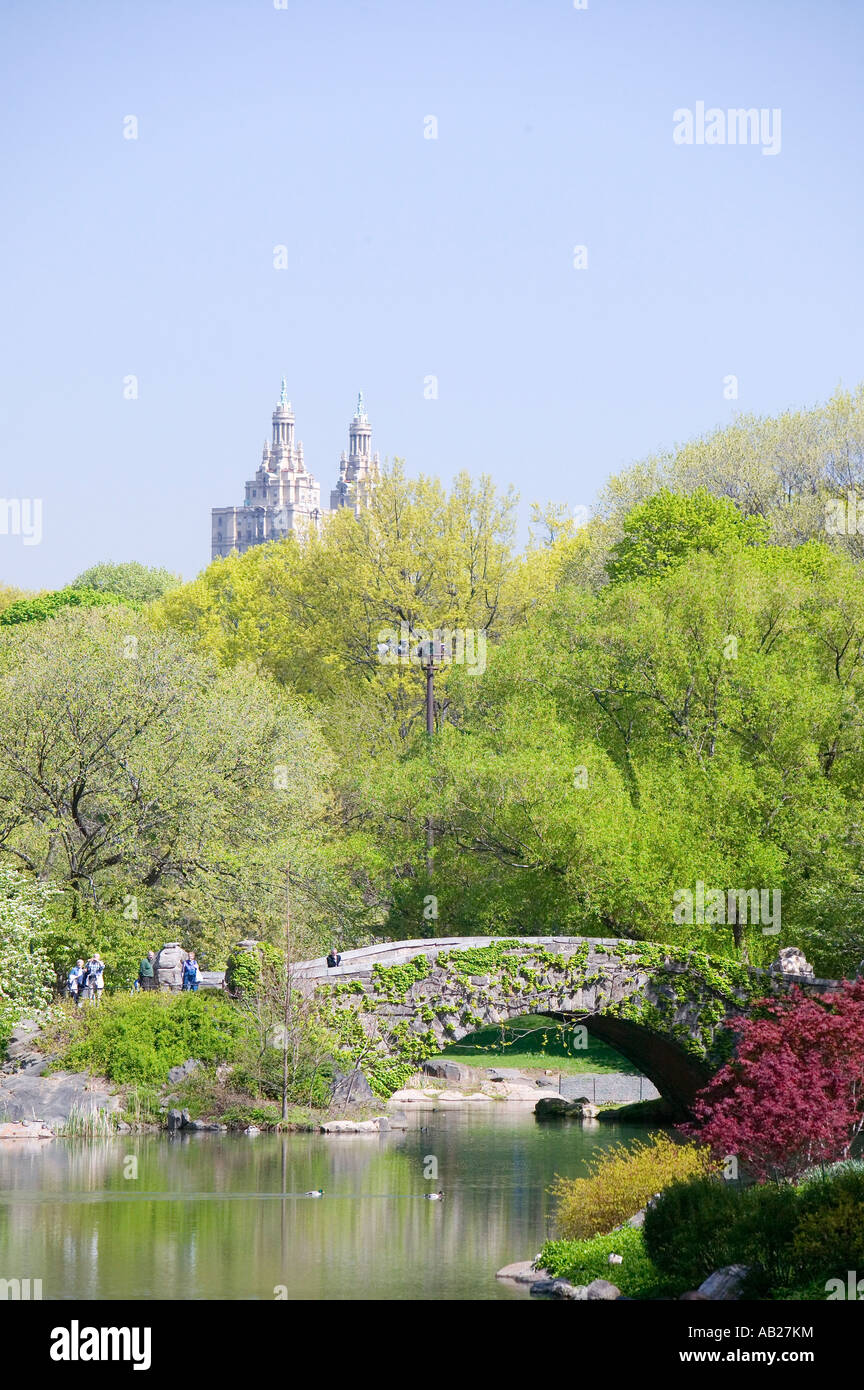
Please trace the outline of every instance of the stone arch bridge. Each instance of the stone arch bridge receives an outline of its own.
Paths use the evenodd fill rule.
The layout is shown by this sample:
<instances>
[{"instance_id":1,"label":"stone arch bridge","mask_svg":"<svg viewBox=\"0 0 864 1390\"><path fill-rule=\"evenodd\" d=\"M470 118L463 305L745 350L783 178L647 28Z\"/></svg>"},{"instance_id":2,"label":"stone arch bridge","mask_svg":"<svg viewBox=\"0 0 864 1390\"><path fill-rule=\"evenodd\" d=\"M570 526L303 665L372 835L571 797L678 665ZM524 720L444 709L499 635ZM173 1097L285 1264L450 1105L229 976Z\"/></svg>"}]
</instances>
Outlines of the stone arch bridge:
<instances>
[{"instance_id":1,"label":"stone arch bridge","mask_svg":"<svg viewBox=\"0 0 864 1390\"><path fill-rule=\"evenodd\" d=\"M653 1081L661 1095L683 1110L729 1054L733 1035L721 1025L725 1018L745 1015L754 999L799 985L809 992L830 990L836 983L801 975L777 976L694 950L626 940L550 936L517 938L459 937L385 943L343 953L341 967L328 969L324 957L294 967L295 987L315 997L347 1053L384 1087L397 1085L425 1059L480 1028L533 1012L584 1025L589 1033L609 1043Z\"/></svg>"}]
</instances>

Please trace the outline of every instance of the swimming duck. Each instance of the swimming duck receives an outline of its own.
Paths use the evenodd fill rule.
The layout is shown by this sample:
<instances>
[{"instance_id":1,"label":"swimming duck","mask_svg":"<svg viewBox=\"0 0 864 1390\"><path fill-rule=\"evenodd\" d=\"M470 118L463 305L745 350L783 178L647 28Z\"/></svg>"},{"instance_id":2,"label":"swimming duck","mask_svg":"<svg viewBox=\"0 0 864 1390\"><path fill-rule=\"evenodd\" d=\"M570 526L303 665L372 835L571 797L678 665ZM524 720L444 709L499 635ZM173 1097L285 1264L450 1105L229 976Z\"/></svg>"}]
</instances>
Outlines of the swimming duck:
<instances>
[{"instance_id":1,"label":"swimming duck","mask_svg":"<svg viewBox=\"0 0 864 1390\"><path fill-rule=\"evenodd\" d=\"M304 1196L312 1198L319 1198L323 1197L324 1193L324 1189L317 1189L315 1190L311 1190L304 1193Z\"/></svg>"},{"instance_id":2,"label":"swimming duck","mask_svg":"<svg viewBox=\"0 0 864 1390\"><path fill-rule=\"evenodd\" d=\"M437 1193L430 1193L424 1194L425 1200L439 1201L444 1199L444 1192L439 1190Z\"/></svg>"}]
</instances>

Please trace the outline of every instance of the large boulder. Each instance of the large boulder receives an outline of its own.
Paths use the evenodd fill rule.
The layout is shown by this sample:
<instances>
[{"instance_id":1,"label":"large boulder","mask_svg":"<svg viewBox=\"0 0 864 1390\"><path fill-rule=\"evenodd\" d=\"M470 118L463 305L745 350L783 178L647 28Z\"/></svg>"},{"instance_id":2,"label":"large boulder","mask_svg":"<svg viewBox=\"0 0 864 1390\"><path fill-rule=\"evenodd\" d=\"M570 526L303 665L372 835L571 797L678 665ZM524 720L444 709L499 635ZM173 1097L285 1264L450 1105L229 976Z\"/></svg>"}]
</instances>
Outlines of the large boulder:
<instances>
[{"instance_id":1,"label":"large boulder","mask_svg":"<svg viewBox=\"0 0 864 1390\"><path fill-rule=\"evenodd\" d=\"M597 1278L586 1287L586 1300L618 1300L621 1296L620 1289L612 1283L604 1279Z\"/></svg>"},{"instance_id":2,"label":"large boulder","mask_svg":"<svg viewBox=\"0 0 864 1390\"><path fill-rule=\"evenodd\" d=\"M346 1073L334 1068L331 1084L331 1104L343 1106L351 1104L369 1104L377 1099L366 1077L361 1069L356 1068Z\"/></svg>"},{"instance_id":3,"label":"large boulder","mask_svg":"<svg viewBox=\"0 0 864 1390\"><path fill-rule=\"evenodd\" d=\"M41 1026L36 1021L25 1021L18 1024L12 1031L6 1051L6 1059L0 1067L0 1073L9 1074L26 1071L32 1076L40 1076L54 1058L38 1050L35 1043L41 1032Z\"/></svg>"},{"instance_id":4,"label":"large boulder","mask_svg":"<svg viewBox=\"0 0 864 1390\"><path fill-rule=\"evenodd\" d=\"M547 1278L537 1280L530 1285L530 1295L547 1298L573 1300L585 1299L586 1295L585 1286L574 1286L567 1280L560 1278Z\"/></svg>"},{"instance_id":5,"label":"large boulder","mask_svg":"<svg viewBox=\"0 0 864 1390\"><path fill-rule=\"evenodd\" d=\"M167 1077L169 1083L175 1085L186 1079L191 1075L201 1066L201 1061L194 1059L190 1059L184 1063L168 1070Z\"/></svg>"},{"instance_id":6,"label":"large boulder","mask_svg":"<svg viewBox=\"0 0 864 1390\"><path fill-rule=\"evenodd\" d=\"M50 1076L35 1075L31 1072L24 1071L0 1078L0 1112L7 1121L39 1121L46 1125L54 1127L65 1124L73 1113L84 1114L116 1111L122 1107L118 1097L94 1085L89 1073L55 1073Z\"/></svg>"},{"instance_id":7,"label":"large boulder","mask_svg":"<svg viewBox=\"0 0 864 1390\"><path fill-rule=\"evenodd\" d=\"M582 1118L582 1103L578 1101L572 1101L560 1096L552 1096L539 1099L534 1108L534 1114L537 1119L544 1119L564 1117L573 1118Z\"/></svg>"},{"instance_id":8,"label":"large boulder","mask_svg":"<svg viewBox=\"0 0 864 1390\"><path fill-rule=\"evenodd\" d=\"M421 1071L431 1077L458 1083L469 1078L473 1070L457 1063L446 1061L427 1061L422 1064Z\"/></svg>"}]
</instances>

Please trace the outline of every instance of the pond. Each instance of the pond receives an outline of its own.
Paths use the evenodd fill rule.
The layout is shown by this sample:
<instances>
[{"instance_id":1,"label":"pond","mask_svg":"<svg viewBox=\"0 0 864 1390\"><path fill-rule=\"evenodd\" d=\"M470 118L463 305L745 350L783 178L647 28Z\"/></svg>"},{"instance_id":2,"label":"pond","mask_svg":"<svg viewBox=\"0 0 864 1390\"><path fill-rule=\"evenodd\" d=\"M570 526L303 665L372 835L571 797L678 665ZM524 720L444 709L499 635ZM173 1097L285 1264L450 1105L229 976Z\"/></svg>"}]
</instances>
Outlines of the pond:
<instances>
[{"instance_id":1,"label":"pond","mask_svg":"<svg viewBox=\"0 0 864 1390\"><path fill-rule=\"evenodd\" d=\"M526 1298L527 1291L495 1280L495 1270L512 1261L534 1258L548 1230L552 1202L547 1189L556 1172L569 1176L584 1175L586 1161L613 1144L644 1136L645 1130L624 1126L536 1121L527 1106L477 1105L407 1114L408 1129L380 1135L258 1134L127 1135L104 1141L19 1141L0 1144L0 1278L42 1279L42 1299L275 1299L484 1300ZM444 1202L425 1201L423 1194L442 1188ZM326 1190L322 1200L302 1195L316 1187Z\"/></svg>"}]
</instances>

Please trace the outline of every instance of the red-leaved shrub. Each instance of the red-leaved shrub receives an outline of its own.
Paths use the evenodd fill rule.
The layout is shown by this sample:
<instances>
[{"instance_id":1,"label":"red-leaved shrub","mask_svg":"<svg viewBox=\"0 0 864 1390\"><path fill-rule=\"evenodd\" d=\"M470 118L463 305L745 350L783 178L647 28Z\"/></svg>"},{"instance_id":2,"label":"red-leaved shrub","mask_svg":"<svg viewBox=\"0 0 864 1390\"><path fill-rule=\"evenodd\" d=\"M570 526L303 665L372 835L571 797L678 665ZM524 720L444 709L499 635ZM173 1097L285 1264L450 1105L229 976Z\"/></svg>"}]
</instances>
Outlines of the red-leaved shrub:
<instances>
[{"instance_id":1,"label":"red-leaved shrub","mask_svg":"<svg viewBox=\"0 0 864 1390\"><path fill-rule=\"evenodd\" d=\"M683 1127L688 1134L709 1145L715 1156L734 1156L758 1181L792 1177L811 1165L845 1158L864 1123L864 980L843 981L837 990L814 997L795 987L787 997L763 999L754 1006L755 1016L725 1022L738 1036L735 1057L719 1071L693 1104L694 1123Z\"/></svg>"}]
</instances>

